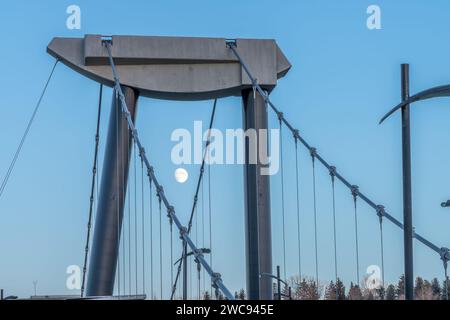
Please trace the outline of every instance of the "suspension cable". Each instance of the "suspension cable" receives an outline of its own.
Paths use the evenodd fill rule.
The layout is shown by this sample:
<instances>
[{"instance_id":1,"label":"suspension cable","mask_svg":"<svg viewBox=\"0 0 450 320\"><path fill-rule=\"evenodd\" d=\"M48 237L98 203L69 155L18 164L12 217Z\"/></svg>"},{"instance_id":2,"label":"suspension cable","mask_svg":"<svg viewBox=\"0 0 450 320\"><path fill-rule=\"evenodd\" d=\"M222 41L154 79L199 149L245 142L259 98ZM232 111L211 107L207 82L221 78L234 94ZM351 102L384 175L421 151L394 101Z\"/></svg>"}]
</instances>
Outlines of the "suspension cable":
<instances>
[{"instance_id":1,"label":"suspension cable","mask_svg":"<svg viewBox=\"0 0 450 320\"><path fill-rule=\"evenodd\" d=\"M357 283L358 287L360 286L360 282L359 263L359 246L358 227L358 223L357 206L358 190L359 190L358 186L354 185L353 184L351 191L353 197L354 209L354 215L355 235L355 247L356 253L355 251L356 257L356 263Z\"/></svg>"},{"instance_id":2,"label":"suspension cable","mask_svg":"<svg viewBox=\"0 0 450 320\"><path fill-rule=\"evenodd\" d=\"M315 269L316 283L317 291L319 291L319 285L318 280L319 282L318 269L318 245L317 218L317 213L316 192L316 182L315 167L316 149L312 148L310 152L312 160L312 168L313 198L313 202L314 224L314 236L315 258Z\"/></svg>"},{"instance_id":3,"label":"suspension cable","mask_svg":"<svg viewBox=\"0 0 450 320\"><path fill-rule=\"evenodd\" d=\"M5 175L2 180L0 187L0 197L1 197L5 189L9 179L13 170L22 148L30 130L32 124L38 111L49 84L59 60L58 58L54 64L49 76L46 82L31 116L28 122L19 144L14 154L13 158Z\"/></svg>"},{"instance_id":4,"label":"suspension cable","mask_svg":"<svg viewBox=\"0 0 450 320\"><path fill-rule=\"evenodd\" d=\"M283 114L280 112L278 115L280 136L279 140L280 150L280 163L281 185L281 196L282 230L283 252L283 275L285 280L287 279L286 274L286 242L285 221L285 217L284 194L284 181L283 158L283 150L282 127L282 123L281 119L283 118Z\"/></svg>"},{"instance_id":5,"label":"suspension cable","mask_svg":"<svg viewBox=\"0 0 450 320\"><path fill-rule=\"evenodd\" d=\"M335 179L336 169L335 167L331 167L330 171L332 190L332 203L333 225L333 232L334 254L334 261L336 292L336 301L338 298L338 288L337 284L338 280L338 272L337 251L337 242L336 221L336 211L335 190Z\"/></svg>"},{"instance_id":6,"label":"suspension cable","mask_svg":"<svg viewBox=\"0 0 450 320\"><path fill-rule=\"evenodd\" d=\"M36 104L26 127L19 144L4 177L0 186L0 198L5 190L7 184L18 158L29 132L41 104L41 103L54 72L57 65L60 59L57 59L54 64L52 70L49 75L37 103Z\"/></svg>"},{"instance_id":7,"label":"suspension cable","mask_svg":"<svg viewBox=\"0 0 450 320\"><path fill-rule=\"evenodd\" d=\"M100 125L101 115L103 84L100 85L98 103L97 121L95 139L94 158L92 172L91 189L89 201L89 210L87 228L86 242L85 249L83 269L82 283L81 288L81 297L85 296L84 295L85 287L85 283L87 268L88 255L89 251L90 239L92 221L94 198L94 194L96 185L97 167L98 157L99 141Z\"/></svg>"},{"instance_id":8,"label":"suspension cable","mask_svg":"<svg viewBox=\"0 0 450 320\"><path fill-rule=\"evenodd\" d=\"M377 212L379 219L380 242L381 265L382 277L382 287L384 288L385 281L384 252L384 245L383 226L384 206L378 204L378 208Z\"/></svg>"},{"instance_id":9,"label":"suspension cable","mask_svg":"<svg viewBox=\"0 0 450 320\"><path fill-rule=\"evenodd\" d=\"M297 222L297 229L298 261L298 266L299 276L300 282L302 278L301 257L301 238L300 217L300 212L299 191L299 175L298 154L298 147L297 138L298 132L295 132L293 136L294 136L295 146L295 156L296 178L296 200Z\"/></svg>"},{"instance_id":10,"label":"suspension cable","mask_svg":"<svg viewBox=\"0 0 450 320\"><path fill-rule=\"evenodd\" d=\"M149 179L153 181L162 201L170 216L180 232L182 240L186 241L189 246L192 250L195 256L206 270L210 276L213 283L216 288L221 290L226 298L230 300L234 300L234 296L232 294L224 284L220 274L213 271L213 270L203 257L201 250L198 250L187 233L187 229L183 226L175 213L175 209L170 203L165 195L162 187L159 183L154 172L154 170L147 158L144 149L138 136L138 133L132 120L130 112L127 106L124 94L123 94L118 75L111 52L111 40L105 40L101 42L106 48L108 55L109 61L114 79L115 87L118 91L119 97L122 103L122 112L127 122L133 137L134 138L142 156L149 175Z\"/></svg>"},{"instance_id":11,"label":"suspension cable","mask_svg":"<svg viewBox=\"0 0 450 320\"><path fill-rule=\"evenodd\" d=\"M278 114L279 112L278 108L273 104L268 95L261 87L258 83L256 78L252 74L243 60L237 51L237 43L234 41L229 41L225 44L231 50L238 60L244 71L251 80L252 84L275 113ZM431 242L414 231L414 238L429 248L437 253L440 253L441 248ZM372 200L359 191L358 197L365 202L371 207L376 210L377 206ZM386 212L384 213L385 218L398 227L403 229L403 224L391 215ZM352 184L348 181L340 174L336 171L336 178L344 184L349 189L351 189ZM326 160L316 153L317 160L325 167L329 170L331 166ZM284 116L282 121L293 134L296 130L288 121ZM298 140L309 150L314 149L300 136L298 136Z\"/></svg>"},{"instance_id":12,"label":"suspension cable","mask_svg":"<svg viewBox=\"0 0 450 320\"><path fill-rule=\"evenodd\" d=\"M192 222L194 215L196 211L198 200L198 196L201 186L202 188L202 222L204 227L204 212L203 195L204 197L203 188L203 181L204 169L210 143L211 135L211 131L214 121L217 103L217 99L215 99L213 103L212 113L210 119L209 128L205 145L205 149L203 153L202 162L199 175L197 182L196 189L189 219L187 233L190 234L192 227ZM182 263L180 263L177 268L177 272L174 283L172 285L171 301L173 298L176 290L177 284L181 271ZM187 254L187 244L185 243L183 247L182 257ZM204 232L203 234L203 243L204 241ZM209 171L209 165L208 168Z\"/></svg>"}]
</instances>

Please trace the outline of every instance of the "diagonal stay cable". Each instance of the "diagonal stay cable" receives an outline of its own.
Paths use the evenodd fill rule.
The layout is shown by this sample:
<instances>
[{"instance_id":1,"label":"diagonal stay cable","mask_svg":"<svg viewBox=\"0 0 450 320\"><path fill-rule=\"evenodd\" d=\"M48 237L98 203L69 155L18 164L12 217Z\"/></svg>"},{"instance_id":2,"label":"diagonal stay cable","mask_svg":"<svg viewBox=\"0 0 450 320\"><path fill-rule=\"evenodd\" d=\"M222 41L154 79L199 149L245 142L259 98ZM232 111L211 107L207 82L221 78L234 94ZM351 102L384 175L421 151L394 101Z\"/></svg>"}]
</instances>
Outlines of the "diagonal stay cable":
<instances>
[{"instance_id":1,"label":"diagonal stay cable","mask_svg":"<svg viewBox=\"0 0 450 320\"><path fill-rule=\"evenodd\" d=\"M162 186L157 179L153 169L146 155L138 135L138 132L134 125L120 84L120 80L117 73L111 51L111 41L106 40L102 42L106 47L110 64L114 78L114 86L118 93L121 101L122 112L128 124L129 128L139 150L139 155L143 160L146 167L149 179L155 186L169 216L180 232L180 236L187 244L193 252L195 257L201 264L206 271L210 276L213 283L217 288L221 290L225 297L230 300L235 300L233 295L224 284L220 274L214 272L205 259L202 252L195 245L187 233L187 228L183 226L175 212L175 210L166 197Z\"/></svg>"},{"instance_id":2,"label":"diagonal stay cable","mask_svg":"<svg viewBox=\"0 0 450 320\"><path fill-rule=\"evenodd\" d=\"M12 160L4 177L0 186L0 197L1 197L5 189L11 175L20 153L26 139L31 128L33 122L39 109L44 96L46 92L47 88L54 73L56 67L60 59L57 59L54 64L49 76L46 82L38 100L36 104L32 114L28 122L19 144L15 152Z\"/></svg>"},{"instance_id":3,"label":"diagonal stay cable","mask_svg":"<svg viewBox=\"0 0 450 320\"><path fill-rule=\"evenodd\" d=\"M195 195L188 224L188 228L187 232L190 233L192 226L192 222L197 204L198 200L198 194L201 186L204 173L204 168L207 154L210 142L210 138L212 126L214 121L217 102L217 99L215 99L213 105L213 109L211 114L208 133L202 160L199 177L198 178ZM177 272L174 283L172 288L171 299L172 300L174 296L176 290L177 282L179 278L181 271L182 263L180 263L177 268ZM181 259L187 254L187 248L185 244L183 247L183 251Z\"/></svg>"},{"instance_id":4,"label":"diagonal stay cable","mask_svg":"<svg viewBox=\"0 0 450 320\"><path fill-rule=\"evenodd\" d=\"M227 46L235 55L245 72L252 81L252 86L254 86L266 102L276 114L280 114L280 112L276 106L272 103L268 95L257 82L256 77L255 79L237 51L237 46L236 42L231 40L227 42ZM414 231L414 238L432 250L441 255L442 255L442 250L446 249L444 254L446 259L450 259L450 252L447 248L441 248L431 242ZM294 135L295 139L299 141L310 151L314 148L305 141L294 127L293 127L283 115L282 121L286 126ZM377 210L378 205L362 193L358 193L359 198L375 210ZM384 217L398 227L403 229L403 224L398 220L388 213L384 211ZM351 191L352 185L343 176L336 171L335 176L340 181ZM332 166L318 154L316 152L316 159L329 171Z\"/></svg>"}]
</instances>

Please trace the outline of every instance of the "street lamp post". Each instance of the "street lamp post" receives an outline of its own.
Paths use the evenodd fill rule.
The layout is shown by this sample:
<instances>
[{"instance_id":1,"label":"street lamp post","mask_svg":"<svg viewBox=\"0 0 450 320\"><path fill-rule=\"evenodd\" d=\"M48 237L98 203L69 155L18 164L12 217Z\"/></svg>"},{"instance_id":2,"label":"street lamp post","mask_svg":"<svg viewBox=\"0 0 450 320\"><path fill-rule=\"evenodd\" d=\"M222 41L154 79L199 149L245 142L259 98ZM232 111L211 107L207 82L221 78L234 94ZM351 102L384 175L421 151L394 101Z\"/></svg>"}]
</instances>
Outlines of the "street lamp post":
<instances>
[{"instance_id":1,"label":"street lamp post","mask_svg":"<svg viewBox=\"0 0 450 320\"><path fill-rule=\"evenodd\" d=\"M291 288L287 282L281 279L280 270L280 266L276 266L277 271L277 275L273 275L268 273L262 273L261 272L260 277L264 277L263 276L275 279L277 282L277 287L276 300L281 300L282 296L283 297L289 298L289 300L292 300ZM285 294L281 292L281 283L283 283L288 290L288 294Z\"/></svg>"},{"instance_id":2,"label":"street lamp post","mask_svg":"<svg viewBox=\"0 0 450 320\"><path fill-rule=\"evenodd\" d=\"M185 253L185 251L183 251L183 257L177 260L174 264L175 265L179 264L177 263L182 263L183 265L183 300L187 300L187 258L194 255L194 252ZM207 248L200 248L199 251L203 254L210 254L211 250ZM198 266L199 268L199 263Z\"/></svg>"},{"instance_id":3,"label":"street lamp post","mask_svg":"<svg viewBox=\"0 0 450 320\"><path fill-rule=\"evenodd\" d=\"M402 63L402 102L389 111L380 121L380 124L399 109L402 109L402 144L403 166L403 195L404 217L404 244L405 266L405 298L409 300L414 299L413 256L412 241L414 237L414 232L412 224L412 204L411 181L411 158L410 135L410 112L409 108L412 103L423 100L439 97L446 97L450 96L450 85L445 85L431 88L418 93L409 97L409 65ZM445 267L449 259L448 249L443 248L445 252L442 256ZM440 204L443 206L450 206L450 201Z\"/></svg>"}]
</instances>

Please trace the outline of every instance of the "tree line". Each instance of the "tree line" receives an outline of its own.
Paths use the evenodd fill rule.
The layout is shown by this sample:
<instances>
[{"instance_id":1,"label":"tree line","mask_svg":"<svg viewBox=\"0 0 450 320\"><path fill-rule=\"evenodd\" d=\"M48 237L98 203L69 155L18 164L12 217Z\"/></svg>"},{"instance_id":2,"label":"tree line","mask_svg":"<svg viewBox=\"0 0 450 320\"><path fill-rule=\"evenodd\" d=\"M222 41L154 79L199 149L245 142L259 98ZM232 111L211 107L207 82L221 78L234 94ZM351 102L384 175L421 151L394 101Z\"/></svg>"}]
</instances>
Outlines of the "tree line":
<instances>
[{"instance_id":1,"label":"tree line","mask_svg":"<svg viewBox=\"0 0 450 320\"><path fill-rule=\"evenodd\" d=\"M405 300L404 285L404 275L402 275L396 284L390 284L386 286L380 286L374 289L370 289L351 282L348 289L339 278L335 281L331 281L325 284L320 282L317 284L314 279L306 277L307 278L294 277L289 280L291 288L291 299L296 300L391 300ZM442 284L436 277L430 281L418 276L415 280L414 292L416 300L449 300L448 296L450 292L450 281L442 281ZM235 292L235 298L242 300L246 299L246 294L244 289ZM285 285L282 289L283 299L287 299L289 289ZM207 290L203 296L203 300L211 300L211 295ZM225 298L219 293L217 298L220 300ZM273 292L278 292L275 283Z\"/></svg>"}]
</instances>

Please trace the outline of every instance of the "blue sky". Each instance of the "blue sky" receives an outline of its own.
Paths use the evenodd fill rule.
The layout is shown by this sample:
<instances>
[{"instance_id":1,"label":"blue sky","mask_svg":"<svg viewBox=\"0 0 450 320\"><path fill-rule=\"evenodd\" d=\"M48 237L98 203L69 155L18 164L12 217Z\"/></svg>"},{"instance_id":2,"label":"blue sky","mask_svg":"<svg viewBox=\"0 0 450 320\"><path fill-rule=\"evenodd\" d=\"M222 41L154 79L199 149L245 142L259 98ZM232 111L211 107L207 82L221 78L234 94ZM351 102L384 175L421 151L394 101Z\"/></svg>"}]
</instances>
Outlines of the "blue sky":
<instances>
[{"instance_id":1,"label":"blue sky","mask_svg":"<svg viewBox=\"0 0 450 320\"><path fill-rule=\"evenodd\" d=\"M401 147L400 119L398 113L381 126L377 124L380 117L400 100L400 63L411 63L411 93L436 85L450 83L450 43L446 41L450 28L450 2L443 0L414 0L286 1L246 0L232 6L229 1L129 1L125 3L106 1L18 1L3 3L0 15L0 26L4 48L0 62L2 95L0 137L0 175L4 174L54 60L44 51L53 36L81 37L85 34L123 34L259 38L274 38L294 67L279 83L271 98L307 140L346 177L377 203L384 204L389 212L398 219L402 218ZM5 288L7 293L26 297L33 293L33 280L38 280L38 294L76 294L65 287L67 265L82 264L86 228L98 85L64 66L59 65L8 186L0 201L0 288ZM450 211L440 208L440 203L450 197L450 172L447 165L450 154L448 146L450 110L446 98L414 105L412 115L413 206L415 230L439 246L449 246ZM179 102L142 99L139 104L138 130L159 178L182 220L186 222L194 191L198 165L186 166L192 177L184 184L177 184L172 176L176 166L170 162L171 132L178 127L192 130L194 120L208 121L212 102ZM212 187L214 265L232 291L245 287L243 190L241 166L212 166ZM329 173L320 168L318 173L319 273L323 281L334 278ZM346 283L355 280L352 208L352 197L340 184L337 191L339 273ZM309 276L314 276L310 156L301 148L302 252L303 272ZM286 208L288 248L287 275L294 275L297 269L293 139L285 135ZM377 216L362 204L359 208L360 224L361 275L369 265L380 264ZM396 281L402 272L402 233L398 228L385 223L386 281ZM280 178L278 174L272 178L273 264L282 264ZM444 276L438 255L415 242L415 273L428 278ZM219 100L216 127L220 129L241 127L241 99L233 97ZM67 30L66 25L66 8L72 4L80 5L82 12L81 30ZM380 5L382 14L382 30L368 30L366 8L372 4ZM164 240L164 271L165 295L169 287L168 239ZM109 111L111 89L104 92L104 110ZM102 139L107 127L108 111L102 117ZM271 113L270 126L277 127L276 117ZM164 219L165 238L169 225Z\"/></svg>"}]
</instances>

